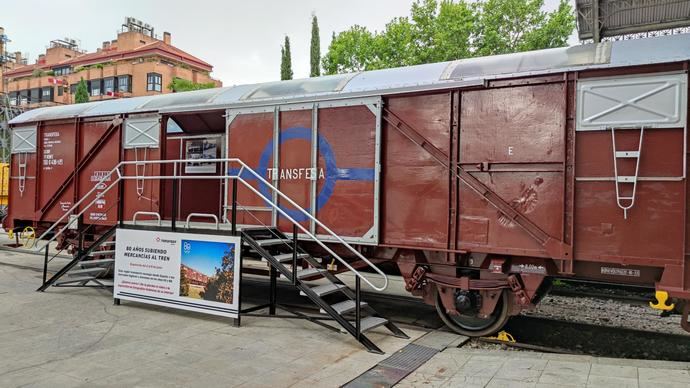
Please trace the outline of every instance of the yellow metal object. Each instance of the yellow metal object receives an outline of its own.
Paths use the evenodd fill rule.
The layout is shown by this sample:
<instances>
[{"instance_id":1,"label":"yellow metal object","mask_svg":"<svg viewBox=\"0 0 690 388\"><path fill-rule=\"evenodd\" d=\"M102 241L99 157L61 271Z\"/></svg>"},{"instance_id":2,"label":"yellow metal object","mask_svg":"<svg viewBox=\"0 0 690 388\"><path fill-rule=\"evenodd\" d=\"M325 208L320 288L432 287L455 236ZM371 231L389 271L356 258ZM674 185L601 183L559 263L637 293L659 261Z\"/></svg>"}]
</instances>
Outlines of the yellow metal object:
<instances>
[{"instance_id":1,"label":"yellow metal object","mask_svg":"<svg viewBox=\"0 0 690 388\"><path fill-rule=\"evenodd\" d=\"M35 243L36 237L35 231L33 227L28 226L24 228L24 229L21 233L21 237L24 242L25 247L30 248L32 248Z\"/></svg>"},{"instance_id":2,"label":"yellow metal object","mask_svg":"<svg viewBox=\"0 0 690 388\"><path fill-rule=\"evenodd\" d=\"M496 336L490 337L486 337L487 339L491 339L506 342L514 343L516 342L513 336L507 332L505 331L500 331Z\"/></svg>"},{"instance_id":3,"label":"yellow metal object","mask_svg":"<svg viewBox=\"0 0 690 388\"><path fill-rule=\"evenodd\" d=\"M8 206L9 184L9 178L10 172L9 167L9 163L0 163L0 205Z\"/></svg>"},{"instance_id":4,"label":"yellow metal object","mask_svg":"<svg viewBox=\"0 0 690 388\"><path fill-rule=\"evenodd\" d=\"M13 229L9 229L8 232L8 237L10 240L14 240L14 231Z\"/></svg>"},{"instance_id":5,"label":"yellow metal object","mask_svg":"<svg viewBox=\"0 0 690 388\"><path fill-rule=\"evenodd\" d=\"M664 311L670 311L675 308L675 304L671 303L672 304L667 304L669 297L666 291L657 290L655 294L656 304L654 301L650 301L649 304L651 308Z\"/></svg>"}]
</instances>

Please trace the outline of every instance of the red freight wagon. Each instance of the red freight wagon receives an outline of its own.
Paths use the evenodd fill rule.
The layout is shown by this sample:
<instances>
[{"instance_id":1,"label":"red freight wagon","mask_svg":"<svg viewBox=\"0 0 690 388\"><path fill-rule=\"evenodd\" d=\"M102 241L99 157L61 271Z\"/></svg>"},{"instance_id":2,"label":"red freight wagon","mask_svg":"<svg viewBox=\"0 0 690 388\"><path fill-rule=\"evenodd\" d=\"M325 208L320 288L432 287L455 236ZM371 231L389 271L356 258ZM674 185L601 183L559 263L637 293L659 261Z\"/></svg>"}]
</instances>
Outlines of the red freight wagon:
<instances>
[{"instance_id":1,"label":"red freight wagon","mask_svg":"<svg viewBox=\"0 0 690 388\"><path fill-rule=\"evenodd\" d=\"M376 263L396 263L409 291L436 305L443 320L460 334L483 335L498 330L510 316L539 302L553 277L569 277L633 285L656 286L659 309L684 307L683 325L689 327L690 265L688 261L687 124L688 65L690 58L690 40L683 35L562 48L385 70L94 103L30 111L12 121L13 146L9 225L48 227L93 187L93 182L122 161L139 161L124 173L136 176L105 196L101 208L84 214L82 225L115 223L118 219L131 221L136 211L153 212L165 221L174 216L183 221L192 213L213 214L227 225L232 194L229 179L239 175L248 186L240 186L236 199L238 224L273 227L292 233L293 221L328 245L340 238ZM232 157L245 163L256 175L246 170L207 161ZM155 176L186 176L177 187ZM108 208L119 199L123 210L119 215ZM150 163L160 159L186 161L181 164ZM320 247L306 241L307 249Z\"/></svg>"}]
</instances>

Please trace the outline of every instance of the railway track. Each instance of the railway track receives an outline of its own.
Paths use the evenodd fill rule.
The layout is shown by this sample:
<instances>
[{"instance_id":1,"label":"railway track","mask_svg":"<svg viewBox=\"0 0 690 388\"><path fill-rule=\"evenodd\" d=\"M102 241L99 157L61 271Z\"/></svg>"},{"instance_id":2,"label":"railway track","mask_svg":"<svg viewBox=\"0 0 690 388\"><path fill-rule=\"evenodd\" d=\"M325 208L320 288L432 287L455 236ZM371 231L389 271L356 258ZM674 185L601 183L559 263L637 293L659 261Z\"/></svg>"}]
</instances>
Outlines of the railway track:
<instances>
[{"instance_id":1,"label":"railway track","mask_svg":"<svg viewBox=\"0 0 690 388\"><path fill-rule=\"evenodd\" d=\"M519 315L510 319L505 329L517 340L512 343L483 338L473 339L463 346L474 343L493 344L528 351L571 354L582 354L603 357L645 359L676 361L690 361L690 335L676 334L584 323L544 317ZM421 300L409 297L368 293L364 298L379 311L398 323L426 329L441 329L444 325L438 317L434 307L424 304ZM258 279L247 280L243 298L255 299L261 303L268 291L268 283ZM316 313L298 294L288 292L288 287L283 288L279 286L279 298L295 307L303 308L303 312ZM597 297L613 299L622 303L643 302L641 297L618 295L618 297L608 297L605 291L600 292L592 291Z\"/></svg>"},{"instance_id":2,"label":"railway track","mask_svg":"<svg viewBox=\"0 0 690 388\"><path fill-rule=\"evenodd\" d=\"M549 293L551 295L574 297L587 297L601 299L610 299L628 303L642 304L646 305L654 297L654 289L645 287L634 287L628 286L624 287L614 284L582 281L568 280L556 280Z\"/></svg>"}]
</instances>

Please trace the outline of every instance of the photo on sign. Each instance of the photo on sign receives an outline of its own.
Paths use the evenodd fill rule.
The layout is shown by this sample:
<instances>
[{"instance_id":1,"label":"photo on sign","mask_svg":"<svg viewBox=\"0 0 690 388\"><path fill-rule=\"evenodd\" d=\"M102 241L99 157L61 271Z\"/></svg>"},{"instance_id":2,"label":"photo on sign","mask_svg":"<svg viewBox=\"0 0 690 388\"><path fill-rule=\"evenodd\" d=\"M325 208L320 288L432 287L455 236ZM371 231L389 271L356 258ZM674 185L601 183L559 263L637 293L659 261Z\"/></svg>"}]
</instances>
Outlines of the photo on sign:
<instances>
[{"instance_id":1,"label":"photo on sign","mask_svg":"<svg viewBox=\"0 0 690 388\"><path fill-rule=\"evenodd\" d=\"M186 164L185 169L185 173L216 173L216 163L212 162L203 162L203 160L216 159L218 147L216 139L200 139L198 140L190 140L186 142L186 159L195 161Z\"/></svg>"},{"instance_id":2,"label":"photo on sign","mask_svg":"<svg viewBox=\"0 0 690 388\"><path fill-rule=\"evenodd\" d=\"M235 243L191 240L182 240L181 252L180 283L179 296L208 301L232 304L234 297Z\"/></svg>"}]
</instances>

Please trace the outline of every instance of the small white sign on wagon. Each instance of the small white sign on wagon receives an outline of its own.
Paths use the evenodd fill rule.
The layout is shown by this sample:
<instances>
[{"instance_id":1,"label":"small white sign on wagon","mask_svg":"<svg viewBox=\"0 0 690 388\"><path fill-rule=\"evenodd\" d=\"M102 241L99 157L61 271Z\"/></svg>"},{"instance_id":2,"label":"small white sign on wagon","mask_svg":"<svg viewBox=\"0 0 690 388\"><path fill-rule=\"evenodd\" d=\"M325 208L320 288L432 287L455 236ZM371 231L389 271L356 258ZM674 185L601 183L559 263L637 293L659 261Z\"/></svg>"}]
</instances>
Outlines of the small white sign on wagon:
<instances>
[{"instance_id":1,"label":"small white sign on wagon","mask_svg":"<svg viewBox=\"0 0 690 388\"><path fill-rule=\"evenodd\" d=\"M240 263L239 257L241 244L240 237L200 234L164 232L135 229L117 229L116 240L114 286L114 298L158 305L237 319L239 315Z\"/></svg>"}]
</instances>

